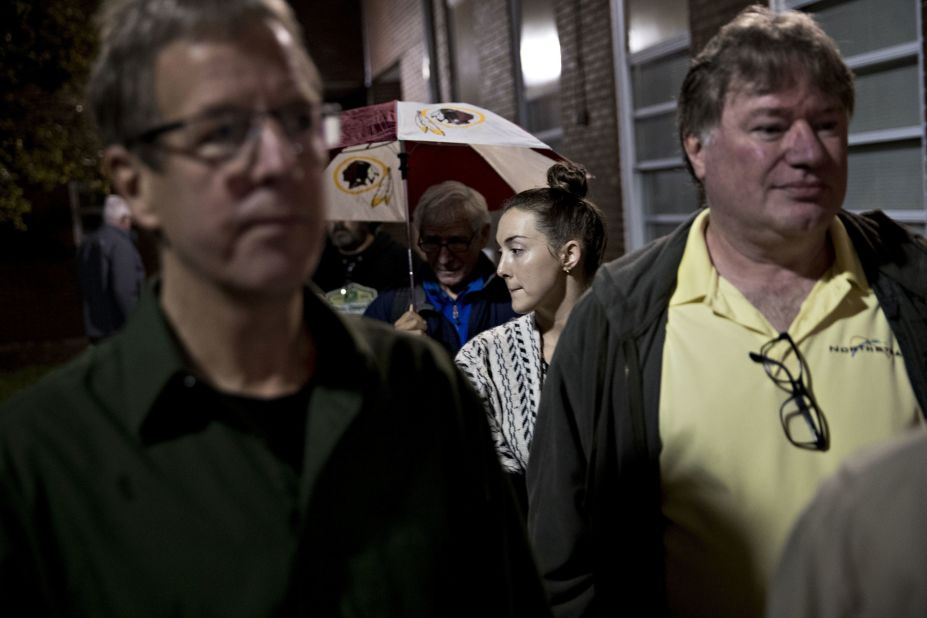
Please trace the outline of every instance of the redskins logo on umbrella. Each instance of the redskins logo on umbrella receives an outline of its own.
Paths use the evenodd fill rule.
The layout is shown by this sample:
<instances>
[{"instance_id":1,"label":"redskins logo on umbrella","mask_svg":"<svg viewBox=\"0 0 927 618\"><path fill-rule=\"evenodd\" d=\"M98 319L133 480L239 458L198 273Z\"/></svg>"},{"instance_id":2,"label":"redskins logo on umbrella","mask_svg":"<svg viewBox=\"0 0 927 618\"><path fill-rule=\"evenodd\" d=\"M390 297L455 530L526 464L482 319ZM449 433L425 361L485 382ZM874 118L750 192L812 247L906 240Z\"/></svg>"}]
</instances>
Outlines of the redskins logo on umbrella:
<instances>
[{"instance_id":1,"label":"redskins logo on umbrella","mask_svg":"<svg viewBox=\"0 0 927 618\"><path fill-rule=\"evenodd\" d=\"M354 195L373 192L370 201L370 206L375 207L383 203L389 204L392 198L391 168L378 159L372 157L356 156L347 159L337 166L333 172L334 185L341 191Z\"/></svg>"},{"instance_id":2,"label":"redskins logo on umbrella","mask_svg":"<svg viewBox=\"0 0 927 618\"><path fill-rule=\"evenodd\" d=\"M442 136L446 135L444 128L466 128L485 122L485 116L480 111L471 108L444 106L433 109L424 108L417 111L415 118L416 125L425 133L430 132Z\"/></svg>"}]
</instances>

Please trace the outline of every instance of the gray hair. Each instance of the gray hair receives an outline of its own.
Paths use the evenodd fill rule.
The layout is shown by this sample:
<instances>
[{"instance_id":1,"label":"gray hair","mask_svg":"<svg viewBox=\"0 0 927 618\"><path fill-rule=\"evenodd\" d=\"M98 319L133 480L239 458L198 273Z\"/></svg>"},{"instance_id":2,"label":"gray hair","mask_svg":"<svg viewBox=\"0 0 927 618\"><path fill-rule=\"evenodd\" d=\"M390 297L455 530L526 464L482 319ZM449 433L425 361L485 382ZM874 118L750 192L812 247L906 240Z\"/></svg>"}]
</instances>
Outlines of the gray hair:
<instances>
[{"instance_id":1,"label":"gray hair","mask_svg":"<svg viewBox=\"0 0 927 618\"><path fill-rule=\"evenodd\" d=\"M463 216L471 227L471 231L475 233L485 226L490 224L490 217L486 201L483 195L477 191L458 181L446 181L430 187L423 193L418 202L413 215L413 226L419 234L424 225L439 225L450 224L458 220Z\"/></svg>"},{"instance_id":2,"label":"gray hair","mask_svg":"<svg viewBox=\"0 0 927 618\"><path fill-rule=\"evenodd\" d=\"M176 41L231 40L254 23L273 22L284 28L294 41L292 62L296 73L305 77L308 83L317 93L321 91L318 73L304 46L301 29L292 11L284 0L106 0L97 17L100 34L100 49L88 83L87 99L104 145L126 144L161 120L156 98L154 78L156 58L161 51ZM154 153L142 146L137 149L149 165L156 162Z\"/></svg>"},{"instance_id":3,"label":"gray hair","mask_svg":"<svg viewBox=\"0 0 927 618\"><path fill-rule=\"evenodd\" d=\"M677 109L678 136L684 152L686 137L695 135L704 141L720 121L727 97L732 87L741 87L757 93L770 93L795 84L804 74L824 93L832 96L841 104L848 115L852 115L855 99L852 73L843 60L836 44L808 14L792 10L777 14L760 5L753 5L745 9L719 31L692 61L681 88ZM695 176L686 156L686 165Z\"/></svg>"},{"instance_id":4,"label":"gray hair","mask_svg":"<svg viewBox=\"0 0 927 618\"><path fill-rule=\"evenodd\" d=\"M106 197L104 204L103 213L104 222L113 225L119 222L122 217L127 215L131 217L131 212L128 205L124 199L118 195L111 194Z\"/></svg>"}]
</instances>

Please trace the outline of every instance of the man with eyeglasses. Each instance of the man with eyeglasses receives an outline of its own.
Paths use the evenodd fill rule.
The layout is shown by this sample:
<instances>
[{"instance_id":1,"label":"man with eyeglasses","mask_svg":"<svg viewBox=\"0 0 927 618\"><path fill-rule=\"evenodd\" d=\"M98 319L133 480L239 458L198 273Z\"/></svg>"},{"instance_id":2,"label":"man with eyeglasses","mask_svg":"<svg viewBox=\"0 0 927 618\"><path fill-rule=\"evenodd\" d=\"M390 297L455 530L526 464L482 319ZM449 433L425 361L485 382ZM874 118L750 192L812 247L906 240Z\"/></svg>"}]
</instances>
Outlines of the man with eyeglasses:
<instances>
[{"instance_id":1,"label":"man with eyeglasses","mask_svg":"<svg viewBox=\"0 0 927 618\"><path fill-rule=\"evenodd\" d=\"M101 50L88 90L104 143L104 167L142 225L159 235L162 276L145 292L125 329L0 408L0 598L5 616L410 616L539 615L548 613L516 507L499 467L480 404L437 345L366 322L347 322L304 286L323 244L323 167L326 158L319 129L320 83L294 16L283 0L115 0L103 6Z\"/></svg>"},{"instance_id":2,"label":"man with eyeglasses","mask_svg":"<svg viewBox=\"0 0 927 618\"><path fill-rule=\"evenodd\" d=\"M485 199L479 192L457 181L446 181L428 188L419 199L413 214L413 223L418 247L424 255L428 268L421 270L415 288L403 287L381 293L365 311L365 316L392 324L397 330L429 336L441 343L451 356L478 333L508 321L517 315L512 308L510 295L504 281L495 275L495 266L483 251L489 241L491 230L490 218Z\"/></svg>"},{"instance_id":3,"label":"man with eyeglasses","mask_svg":"<svg viewBox=\"0 0 927 618\"><path fill-rule=\"evenodd\" d=\"M853 78L834 43L809 16L793 10L776 13L754 5L726 25L692 61L678 100L679 138L692 175L701 188L706 206L668 236L601 268L589 294L574 309L559 342L543 392L528 471L529 529L556 615L762 616L767 583L792 524L822 481L855 451L922 424L927 402L927 251L923 242L880 213L857 215L841 211L846 191L848 126L854 103Z\"/></svg>"}]
</instances>

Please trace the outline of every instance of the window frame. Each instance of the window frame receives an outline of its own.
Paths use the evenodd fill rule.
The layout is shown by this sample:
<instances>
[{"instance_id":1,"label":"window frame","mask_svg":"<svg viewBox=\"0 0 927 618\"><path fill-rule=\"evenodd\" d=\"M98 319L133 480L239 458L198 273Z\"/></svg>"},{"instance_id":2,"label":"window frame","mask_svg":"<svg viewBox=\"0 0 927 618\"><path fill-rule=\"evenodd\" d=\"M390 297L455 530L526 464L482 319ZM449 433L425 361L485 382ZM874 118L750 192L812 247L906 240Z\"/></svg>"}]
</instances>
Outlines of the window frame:
<instances>
[{"instance_id":1,"label":"window frame","mask_svg":"<svg viewBox=\"0 0 927 618\"><path fill-rule=\"evenodd\" d=\"M648 229L651 224L678 224L686 218L685 214L649 214L644 193L644 175L648 172L685 169L684 156L661 159L639 160L635 141L636 121L676 110L675 101L634 109L634 93L631 76L636 66L671 56L691 47L690 33L667 40L632 54L627 51L625 0L611 0L612 21L614 25L613 48L616 71L616 99L618 103L619 141L621 163L622 203L625 220L625 249L631 251L649 242ZM887 208L884 213L901 223L913 225L923 230L927 229L927 122L924 117L925 103L925 71L923 23L922 9L919 0L909 0L914 3L917 22L916 40L846 57L845 61L852 71L858 71L916 58L919 77L917 86L918 108L922 110L919 125L852 133L848 137L848 149L851 154L856 147L919 140L921 156L921 207L901 210ZM806 10L829 0L771 0L768 4L772 10L779 11L790 9ZM838 0L835 4L849 3L855 0ZM699 205L693 202L693 212Z\"/></svg>"},{"instance_id":2,"label":"window frame","mask_svg":"<svg viewBox=\"0 0 927 618\"><path fill-rule=\"evenodd\" d=\"M917 36L916 40L902 43L859 54L844 57L845 64L854 72L916 57L919 78L917 86L918 107L921 111L919 125L852 133L848 137L848 152L852 152L853 148L859 146L890 144L897 142L911 141L916 139L920 141L921 161L921 209L884 209L885 214L901 223L917 225L922 229L927 228L927 135L924 115L925 105L924 79L923 26L921 4L920 0L908 0L914 4ZM780 11L792 9L805 11L828 0L772 0L769 5L773 10ZM855 0L838 0L830 3L835 5L851 3Z\"/></svg>"},{"instance_id":3,"label":"window frame","mask_svg":"<svg viewBox=\"0 0 927 618\"><path fill-rule=\"evenodd\" d=\"M616 74L616 97L619 115L619 142L621 166L622 197L624 217L625 247L628 252L640 247L648 241L647 230L649 224L678 224L685 220L686 214L672 213L648 215L644 200L644 173L686 169L683 156L643 160L638 159L636 140L636 121L672 113L675 117L676 103L675 98L670 101L635 109L631 75L634 67L680 54L691 49L691 34L687 33L668 39L639 51L631 53L627 50L625 0L611 0L611 7L615 33L613 37ZM696 201L692 206L693 212L699 206Z\"/></svg>"}]
</instances>

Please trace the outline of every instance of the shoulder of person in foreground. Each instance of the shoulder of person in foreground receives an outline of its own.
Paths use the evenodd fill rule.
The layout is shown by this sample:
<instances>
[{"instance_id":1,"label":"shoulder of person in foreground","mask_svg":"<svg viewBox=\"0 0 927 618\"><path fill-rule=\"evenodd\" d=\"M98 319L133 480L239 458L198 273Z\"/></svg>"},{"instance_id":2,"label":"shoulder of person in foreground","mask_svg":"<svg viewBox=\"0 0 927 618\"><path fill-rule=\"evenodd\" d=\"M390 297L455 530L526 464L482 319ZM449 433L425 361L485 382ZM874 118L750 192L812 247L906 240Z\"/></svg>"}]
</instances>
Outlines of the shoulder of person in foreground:
<instances>
[{"instance_id":1,"label":"shoulder of person in foreground","mask_svg":"<svg viewBox=\"0 0 927 618\"><path fill-rule=\"evenodd\" d=\"M658 593L662 588L659 560L648 558L660 540L644 525L654 514L648 498L636 494L652 488L650 464L625 466L618 462L649 457L651 447L638 444L632 420L647 412L631 404L631 390L624 404L617 403L634 377L627 370L641 371L638 345L660 340L655 335L675 284L676 274L693 217L671 234L599 268L590 290L577 302L562 333L544 385L527 475L529 498L528 528L555 613L566 616L581 616L595 609L608 615L626 592ZM597 591L594 582L598 576L615 577L615 590ZM628 554L609 563L611 573L599 573L605 554ZM589 521L604 519L614 522L610 528L593 530ZM618 503L627 499L638 501L634 508L623 508ZM605 488L602 484L622 481L620 488ZM635 342L629 359L624 342ZM640 392L642 385L636 384L633 392Z\"/></svg>"},{"instance_id":2,"label":"shoulder of person in foreground","mask_svg":"<svg viewBox=\"0 0 927 618\"><path fill-rule=\"evenodd\" d=\"M95 357L105 353L106 345L87 349L76 358L44 375L39 381L14 394L4 402L0 402L0 454L12 448L25 447L30 435L40 436L48 430L60 435L80 420L74 411L91 405L89 376Z\"/></svg>"},{"instance_id":3,"label":"shoulder of person in foreground","mask_svg":"<svg viewBox=\"0 0 927 618\"><path fill-rule=\"evenodd\" d=\"M442 490L454 496L456 520L466 526L457 530L458 540L454 542L467 548L455 560L460 563L454 569L480 570L481 599L495 599L506 606L497 608L501 616L548 616L547 604L513 492L502 472L490 435L488 423L483 407L470 385L441 346L432 339L397 331L384 324L368 320L356 320L354 324L373 358L383 384L392 395L385 413L403 415L410 413L428 425L427 437L429 444L421 444L422 449L441 452L442 462L424 456L420 461L424 465L440 467ZM460 539L470 539L461 545Z\"/></svg>"},{"instance_id":4,"label":"shoulder of person in foreground","mask_svg":"<svg viewBox=\"0 0 927 618\"><path fill-rule=\"evenodd\" d=\"M37 531L45 522L35 514L34 504L48 504L48 486L56 481L44 478L44 470L50 468L65 471L75 462L90 462L83 449L87 427L87 413L95 404L88 387L92 357L101 346L97 346L60 368L53 370L36 383L15 394L0 405L0 599L16 605L28 597L32 615L57 615L57 611L49 606L61 602L46 588L48 581L38 574L45 572L38 547L50 541ZM68 483L73 477L67 473L57 477L58 484L63 477Z\"/></svg>"},{"instance_id":5,"label":"shoulder of person in foreground","mask_svg":"<svg viewBox=\"0 0 927 618\"><path fill-rule=\"evenodd\" d=\"M543 388L526 476L529 496L528 529L535 555L555 616L584 616L595 611L594 554L590 545L589 515L585 482L589 461L593 420L591 404L595 397L589 382L595 375L583 376L589 368L588 355L596 355L596 347L604 345L608 326L601 301L592 293L587 293L573 308L570 319L559 340Z\"/></svg>"},{"instance_id":6,"label":"shoulder of person in foreground","mask_svg":"<svg viewBox=\"0 0 927 618\"><path fill-rule=\"evenodd\" d=\"M358 345L362 354L368 355L377 373L381 388L389 391L391 396L407 397L408 410L429 417L429 423L443 418L455 434L452 439L463 441L478 452L487 436L485 415L474 411L483 409L471 386L443 347L434 339L400 331L383 322L366 319L356 319L348 322L351 328L356 329Z\"/></svg>"},{"instance_id":7,"label":"shoulder of person in foreground","mask_svg":"<svg viewBox=\"0 0 927 618\"><path fill-rule=\"evenodd\" d=\"M869 277L873 286L879 287L882 273L889 279L901 284L905 288L921 296L927 296L927 279L922 274L927 265L927 239L903 226L880 211L870 211L859 214L844 211L838 215L853 243L854 248Z\"/></svg>"},{"instance_id":8,"label":"shoulder of person in foreground","mask_svg":"<svg viewBox=\"0 0 927 618\"><path fill-rule=\"evenodd\" d=\"M771 583L766 614L772 618L826 618L843 616L920 616L927 614L927 588L923 584L927 566L927 536L923 524L927 514L927 431L920 429L851 458L835 475L822 484L815 498L798 520L786 545Z\"/></svg>"}]
</instances>

